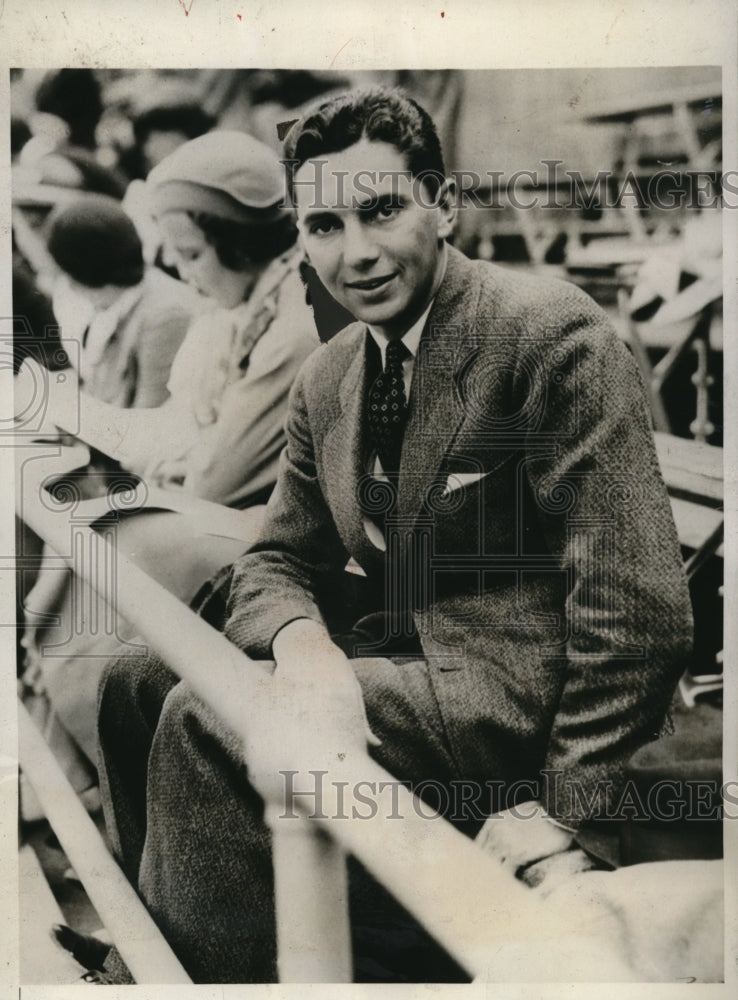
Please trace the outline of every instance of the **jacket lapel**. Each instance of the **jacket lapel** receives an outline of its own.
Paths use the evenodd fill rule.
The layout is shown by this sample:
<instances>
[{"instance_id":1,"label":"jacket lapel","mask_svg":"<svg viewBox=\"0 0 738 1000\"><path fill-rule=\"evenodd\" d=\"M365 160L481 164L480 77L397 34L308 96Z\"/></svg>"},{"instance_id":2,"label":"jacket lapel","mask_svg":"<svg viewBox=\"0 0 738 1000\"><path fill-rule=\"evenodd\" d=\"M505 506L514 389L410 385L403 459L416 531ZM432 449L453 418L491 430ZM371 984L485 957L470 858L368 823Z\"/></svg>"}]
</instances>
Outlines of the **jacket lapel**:
<instances>
[{"instance_id":1,"label":"jacket lapel","mask_svg":"<svg viewBox=\"0 0 738 1000\"><path fill-rule=\"evenodd\" d=\"M324 439L322 455L326 483L329 491L329 502L336 525L347 546L361 564L360 552L375 554L373 548L367 538L363 524L364 515L359 505L359 482L366 473L364 466L365 446L363 423L364 386L366 374L366 326L357 324L353 357L340 383L338 394L340 414Z\"/></svg>"},{"instance_id":2,"label":"jacket lapel","mask_svg":"<svg viewBox=\"0 0 738 1000\"><path fill-rule=\"evenodd\" d=\"M465 346L468 335L473 331L479 293L470 262L461 254L449 246L447 270L424 329L415 363L410 399L410 412L405 432L400 468L398 509L400 516L414 518L424 509L429 492L438 481L444 458L453 445L466 413L457 387L458 373L466 358Z\"/></svg>"}]
</instances>

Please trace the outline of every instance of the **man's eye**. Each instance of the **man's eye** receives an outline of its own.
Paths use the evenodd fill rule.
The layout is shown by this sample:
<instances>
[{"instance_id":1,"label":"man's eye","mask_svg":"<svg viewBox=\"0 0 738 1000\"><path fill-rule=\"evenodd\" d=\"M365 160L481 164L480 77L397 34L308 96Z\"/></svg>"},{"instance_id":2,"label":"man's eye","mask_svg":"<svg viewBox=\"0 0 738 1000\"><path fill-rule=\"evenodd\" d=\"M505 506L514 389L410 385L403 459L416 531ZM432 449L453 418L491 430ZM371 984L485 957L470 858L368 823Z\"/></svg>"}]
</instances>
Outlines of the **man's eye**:
<instances>
[{"instance_id":1,"label":"man's eye","mask_svg":"<svg viewBox=\"0 0 738 1000\"><path fill-rule=\"evenodd\" d=\"M327 219L322 220L318 220L311 224L309 230L311 234L324 235L332 231L336 228L336 224L333 220Z\"/></svg>"},{"instance_id":2,"label":"man's eye","mask_svg":"<svg viewBox=\"0 0 738 1000\"><path fill-rule=\"evenodd\" d=\"M395 202L388 202L379 206L376 212L376 218L383 220L392 218L400 212L401 206Z\"/></svg>"},{"instance_id":3,"label":"man's eye","mask_svg":"<svg viewBox=\"0 0 738 1000\"><path fill-rule=\"evenodd\" d=\"M177 256L184 262L190 263L198 260L201 254L201 251L193 250L177 250Z\"/></svg>"}]
</instances>

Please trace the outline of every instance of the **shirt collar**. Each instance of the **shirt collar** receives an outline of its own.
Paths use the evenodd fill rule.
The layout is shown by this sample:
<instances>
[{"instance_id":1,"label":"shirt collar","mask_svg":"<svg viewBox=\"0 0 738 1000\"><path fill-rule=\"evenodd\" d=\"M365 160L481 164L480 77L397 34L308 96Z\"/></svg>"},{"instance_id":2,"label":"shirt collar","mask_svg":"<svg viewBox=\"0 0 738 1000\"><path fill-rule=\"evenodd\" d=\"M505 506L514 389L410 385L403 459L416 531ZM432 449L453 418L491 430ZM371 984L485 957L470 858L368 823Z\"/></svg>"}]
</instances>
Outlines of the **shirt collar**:
<instances>
[{"instance_id":1,"label":"shirt collar","mask_svg":"<svg viewBox=\"0 0 738 1000\"><path fill-rule=\"evenodd\" d=\"M413 359L417 354L419 344L424 326L434 301L432 299L427 308L401 339ZM381 351L382 367L384 367L385 363L386 346L389 338L383 333L367 325L370 335Z\"/></svg>"}]
</instances>

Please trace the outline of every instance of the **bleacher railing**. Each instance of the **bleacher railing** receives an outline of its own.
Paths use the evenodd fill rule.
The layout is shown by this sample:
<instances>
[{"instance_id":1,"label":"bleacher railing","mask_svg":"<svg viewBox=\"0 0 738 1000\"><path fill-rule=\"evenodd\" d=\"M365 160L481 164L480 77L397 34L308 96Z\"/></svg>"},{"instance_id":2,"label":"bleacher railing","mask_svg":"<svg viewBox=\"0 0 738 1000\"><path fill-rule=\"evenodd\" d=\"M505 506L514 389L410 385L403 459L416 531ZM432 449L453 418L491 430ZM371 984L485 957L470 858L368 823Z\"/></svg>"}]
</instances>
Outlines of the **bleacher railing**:
<instances>
[{"instance_id":1,"label":"bleacher railing","mask_svg":"<svg viewBox=\"0 0 738 1000\"><path fill-rule=\"evenodd\" d=\"M528 975L535 957L538 970L565 962L567 979L596 979L599 966L614 980L634 979L632 969L619 963L617 945L594 927L583 926L568 897L543 899L516 879L510 871L417 799L366 753L334 746L329 736L304 722L324 712L331 691L320 690L321 712L281 697L267 665L253 661L112 546L116 537L108 522L100 534L83 518L71 518L66 504L44 501L45 485L79 465L80 451L46 441L17 442L17 514L107 605L109 616L122 616L244 744L250 779L265 800L265 819L272 833L279 977L282 982L348 982L352 975L346 856L352 853L472 977L504 981L524 956ZM19 707L20 761L62 845L136 983L189 983L187 974L109 853L23 705ZM699 537L686 541L697 552L721 553L722 459L720 449L656 434L657 449L677 520L693 530L699 512ZM275 733L299 734L293 760L275 762L255 737L254 722L268 719ZM366 799L356 793L367 784L391 789L393 808L366 813ZM300 779L313 772L321 774L320 809ZM286 769L295 771L294 794L277 772Z\"/></svg>"},{"instance_id":2,"label":"bleacher railing","mask_svg":"<svg viewBox=\"0 0 738 1000\"><path fill-rule=\"evenodd\" d=\"M322 733L305 731L300 760L293 762L296 772L323 771L321 811L314 811L314 800L296 794L290 802L272 798L266 802L265 816L273 834L279 975L282 982L347 982L352 978L345 855L352 852L472 977L487 969L496 942L557 938L562 920L547 912L546 921L534 895L497 862L442 818L428 819L429 809L365 753L346 754L341 761ZM24 470L19 479L18 516L107 601L115 602L112 611L128 620L146 641L228 727L248 743L250 719L268 712L278 732L294 724L294 706L282 705L272 697L272 676L121 554L117 553L115 598L101 590L111 555L90 526L74 525L76 539L89 534L85 561L73 561L69 517L63 508L57 512L38 500L52 470L64 471L63 449L55 445L30 444L16 449ZM50 820L108 930L138 983L183 981L183 973L167 945L151 931L150 918L127 883L79 849L76 838L92 836L79 824L62 822L52 806ZM44 794L44 783L61 784L61 773L44 773L50 758L41 753L31 720L22 716L21 763L46 806L52 797ZM354 796L358 784L367 781L392 787L396 809L403 819L366 818L365 802ZM269 772L269 762L253 759L260 751L252 745L250 767L255 775ZM274 795L272 781L259 792ZM132 931L131 920L141 923Z\"/></svg>"}]
</instances>

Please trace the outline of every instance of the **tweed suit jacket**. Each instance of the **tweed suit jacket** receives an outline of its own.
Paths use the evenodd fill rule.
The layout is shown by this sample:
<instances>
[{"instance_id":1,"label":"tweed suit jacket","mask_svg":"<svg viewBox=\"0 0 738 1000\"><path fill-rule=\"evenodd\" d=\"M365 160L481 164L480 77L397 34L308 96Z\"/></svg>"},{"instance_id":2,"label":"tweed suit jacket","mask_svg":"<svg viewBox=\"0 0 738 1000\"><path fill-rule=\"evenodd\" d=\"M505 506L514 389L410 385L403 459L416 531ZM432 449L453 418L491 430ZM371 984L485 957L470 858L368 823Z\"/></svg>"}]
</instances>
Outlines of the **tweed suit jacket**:
<instances>
[{"instance_id":1,"label":"tweed suit jacket","mask_svg":"<svg viewBox=\"0 0 738 1000\"><path fill-rule=\"evenodd\" d=\"M235 565L226 634L253 657L270 658L273 636L298 616L321 620L321 580L352 557L370 578L384 579L387 590L412 580L411 606L449 743L461 774L480 777L478 761L484 759L488 779L544 778L538 791L553 816L574 825L613 804L627 760L637 747L658 735L691 643L691 612L670 505L658 468L645 400L636 367L602 311L576 286L471 261L450 247L447 271L424 328L414 370L395 506L387 507L385 488L369 476L363 418L367 360L365 324L354 323L310 356L294 384L277 488L268 506L261 542ZM372 541L366 524L382 508L391 560Z\"/></svg>"}]
</instances>

